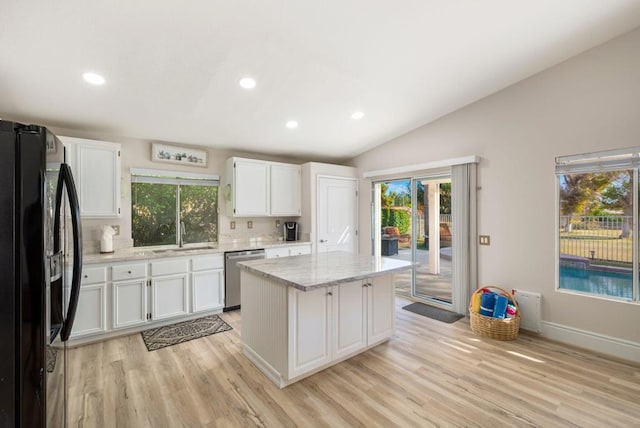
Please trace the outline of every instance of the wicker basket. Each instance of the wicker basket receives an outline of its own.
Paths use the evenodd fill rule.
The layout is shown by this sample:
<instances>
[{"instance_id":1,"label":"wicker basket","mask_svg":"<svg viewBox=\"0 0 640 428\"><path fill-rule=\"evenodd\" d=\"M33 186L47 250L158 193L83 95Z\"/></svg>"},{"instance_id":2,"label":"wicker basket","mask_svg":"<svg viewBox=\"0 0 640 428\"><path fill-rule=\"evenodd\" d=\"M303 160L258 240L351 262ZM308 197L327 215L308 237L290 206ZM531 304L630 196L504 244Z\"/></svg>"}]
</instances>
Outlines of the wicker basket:
<instances>
[{"instance_id":1,"label":"wicker basket","mask_svg":"<svg viewBox=\"0 0 640 428\"><path fill-rule=\"evenodd\" d=\"M503 319L490 317L473 312L470 304L469 310L470 314L470 323L472 331L478 335L499 340L513 340L518 337L520 322L520 310L513 295L504 289L496 286L488 286L480 288L474 292L471 298L472 303L475 295L481 293L486 289L495 289L503 292L516 307L516 317Z\"/></svg>"}]
</instances>

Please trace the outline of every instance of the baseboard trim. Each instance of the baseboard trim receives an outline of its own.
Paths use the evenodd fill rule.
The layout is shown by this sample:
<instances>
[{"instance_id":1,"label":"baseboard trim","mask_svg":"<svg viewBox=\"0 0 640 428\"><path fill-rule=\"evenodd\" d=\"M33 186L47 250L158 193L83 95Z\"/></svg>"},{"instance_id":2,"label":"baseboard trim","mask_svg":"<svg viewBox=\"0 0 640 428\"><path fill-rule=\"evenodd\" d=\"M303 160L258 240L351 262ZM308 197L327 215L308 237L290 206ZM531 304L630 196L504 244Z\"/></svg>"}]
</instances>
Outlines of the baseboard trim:
<instances>
[{"instance_id":1,"label":"baseboard trim","mask_svg":"<svg viewBox=\"0 0 640 428\"><path fill-rule=\"evenodd\" d=\"M546 321L541 321L541 335L547 338L605 354L617 357L622 359L636 362L640 362L640 343L630 341L610 336Z\"/></svg>"}]
</instances>

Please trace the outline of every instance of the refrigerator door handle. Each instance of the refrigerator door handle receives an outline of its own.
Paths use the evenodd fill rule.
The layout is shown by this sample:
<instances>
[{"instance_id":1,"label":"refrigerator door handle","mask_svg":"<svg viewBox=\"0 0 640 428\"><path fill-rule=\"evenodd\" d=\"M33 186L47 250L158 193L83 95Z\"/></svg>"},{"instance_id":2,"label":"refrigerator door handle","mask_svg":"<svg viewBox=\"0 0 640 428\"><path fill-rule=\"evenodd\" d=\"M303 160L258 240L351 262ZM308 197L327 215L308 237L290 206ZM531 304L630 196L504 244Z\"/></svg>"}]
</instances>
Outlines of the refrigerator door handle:
<instances>
[{"instance_id":1,"label":"refrigerator door handle","mask_svg":"<svg viewBox=\"0 0 640 428\"><path fill-rule=\"evenodd\" d=\"M68 165L63 163L60 167L60 176L66 188L69 201L69 207L71 212L71 216L73 237L73 266L70 297L67 313L62 326L61 335L61 340L66 341L69 339L75 318L79 297L82 268L82 234L80 222L80 211L78 198L72 173ZM56 200L56 209L60 208ZM61 194L58 194L57 199L61 199ZM56 219L60 217L58 212ZM60 229L58 225L56 232ZM59 183L58 188L61 188Z\"/></svg>"}]
</instances>

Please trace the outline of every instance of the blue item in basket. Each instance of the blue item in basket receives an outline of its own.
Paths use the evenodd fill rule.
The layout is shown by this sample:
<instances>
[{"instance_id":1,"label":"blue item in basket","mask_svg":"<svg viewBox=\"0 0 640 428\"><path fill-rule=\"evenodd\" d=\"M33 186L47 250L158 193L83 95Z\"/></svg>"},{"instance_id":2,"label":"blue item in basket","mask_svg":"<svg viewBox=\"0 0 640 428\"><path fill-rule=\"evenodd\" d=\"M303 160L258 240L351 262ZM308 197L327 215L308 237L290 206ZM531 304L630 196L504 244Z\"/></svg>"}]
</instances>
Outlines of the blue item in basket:
<instances>
[{"instance_id":1,"label":"blue item in basket","mask_svg":"<svg viewBox=\"0 0 640 428\"><path fill-rule=\"evenodd\" d=\"M496 300L496 293L492 292L482 294L482 298L481 302L480 311L479 313L482 315L489 316L489 317L493 316L493 313Z\"/></svg>"},{"instance_id":2,"label":"blue item in basket","mask_svg":"<svg viewBox=\"0 0 640 428\"><path fill-rule=\"evenodd\" d=\"M500 295L497 295L495 301L495 305L493 313L493 317L496 318L501 318L501 319L505 318L506 310L508 303L508 298L504 296Z\"/></svg>"}]
</instances>

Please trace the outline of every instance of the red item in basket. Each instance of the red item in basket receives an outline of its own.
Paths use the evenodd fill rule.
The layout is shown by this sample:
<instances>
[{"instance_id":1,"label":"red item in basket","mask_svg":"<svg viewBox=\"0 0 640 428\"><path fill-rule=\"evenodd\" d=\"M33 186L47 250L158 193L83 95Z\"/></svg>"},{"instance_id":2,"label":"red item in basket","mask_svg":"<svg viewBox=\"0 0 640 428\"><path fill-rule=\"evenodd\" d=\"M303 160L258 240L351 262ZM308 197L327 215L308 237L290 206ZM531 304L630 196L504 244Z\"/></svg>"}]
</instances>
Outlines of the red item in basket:
<instances>
[{"instance_id":1,"label":"red item in basket","mask_svg":"<svg viewBox=\"0 0 640 428\"><path fill-rule=\"evenodd\" d=\"M506 317L508 318L512 318L516 316L516 306L512 304L508 304L506 310Z\"/></svg>"}]
</instances>

